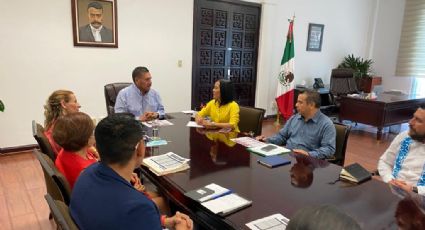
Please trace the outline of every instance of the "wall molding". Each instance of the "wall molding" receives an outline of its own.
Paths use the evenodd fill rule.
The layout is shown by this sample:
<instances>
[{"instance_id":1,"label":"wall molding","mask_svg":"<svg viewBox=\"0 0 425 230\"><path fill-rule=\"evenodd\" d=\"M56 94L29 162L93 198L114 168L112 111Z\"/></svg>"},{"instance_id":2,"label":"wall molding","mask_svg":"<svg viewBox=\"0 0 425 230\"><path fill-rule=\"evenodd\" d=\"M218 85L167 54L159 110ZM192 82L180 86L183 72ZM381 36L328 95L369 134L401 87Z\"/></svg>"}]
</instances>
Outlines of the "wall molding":
<instances>
[{"instance_id":1,"label":"wall molding","mask_svg":"<svg viewBox=\"0 0 425 230\"><path fill-rule=\"evenodd\" d=\"M34 149L40 147L36 144L31 144L29 145L18 146L10 147L0 148L0 155L3 154L13 153L26 151Z\"/></svg>"}]
</instances>

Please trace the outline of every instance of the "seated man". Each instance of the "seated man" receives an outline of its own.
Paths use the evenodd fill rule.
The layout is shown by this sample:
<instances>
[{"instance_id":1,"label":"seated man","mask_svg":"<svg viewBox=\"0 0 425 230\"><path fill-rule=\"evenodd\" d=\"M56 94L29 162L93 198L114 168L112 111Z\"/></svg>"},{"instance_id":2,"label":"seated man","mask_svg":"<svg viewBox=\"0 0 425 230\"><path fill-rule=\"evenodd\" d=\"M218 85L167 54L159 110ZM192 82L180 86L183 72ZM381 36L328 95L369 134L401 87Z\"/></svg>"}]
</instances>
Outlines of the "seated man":
<instances>
[{"instance_id":1,"label":"seated man","mask_svg":"<svg viewBox=\"0 0 425 230\"><path fill-rule=\"evenodd\" d=\"M133 170L141 164L145 154L145 144L143 138L142 128L139 122L128 116L120 114L114 114L102 120L97 126L95 130L95 137L101 161L93 164L81 173L74 187L70 204L70 212L72 217L80 229L161 229L161 227L172 229L192 229L192 220L186 215L178 212L172 217L160 216L159 212L154 202L145 195L134 188L131 183L133 175Z\"/></svg>"},{"instance_id":2,"label":"seated man","mask_svg":"<svg viewBox=\"0 0 425 230\"><path fill-rule=\"evenodd\" d=\"M153 89L151 89L152 83L152 77L149 71L146 67L136 67L132 73L133 84L121 90L117 95L115 107L114 106L115 113L131 113L142 121L147 121L158 118L163 118L165 114L164 110L159 93Z\"/></svg>"},{"instance_id":3,"label":"seated man","mask_svg":"<svg viewBox=\"0 0 425 230\"><path fill-rule=\"evenodd\" d=\"M279 145L284 145L296 153L307 155L317 158L331 158L335 152L336 131L333 122L325 115L320 110L320 96L316 91L307 90L298 95L296 106L298 113L289 118L282 129L275 135L265 139L263 135L256 138L259 140L263 140L267 142Z\"/></svg>"},{"instance_id":4,"label":"seated man","mask_svg":"<svg viewBox=\"0 0 425 230\"><path fill-rule=\"evenodd\" d=\"M383 181L399 187L409 192L413 191L422 195L425 195L425 172L424 168L425 164L425 108L420 108L414 113L413 117L409 122L409 130L401 133L397 135L389 147L381 157L378 163L378 167L379 173Z\"/></svg>"}]
</instances>

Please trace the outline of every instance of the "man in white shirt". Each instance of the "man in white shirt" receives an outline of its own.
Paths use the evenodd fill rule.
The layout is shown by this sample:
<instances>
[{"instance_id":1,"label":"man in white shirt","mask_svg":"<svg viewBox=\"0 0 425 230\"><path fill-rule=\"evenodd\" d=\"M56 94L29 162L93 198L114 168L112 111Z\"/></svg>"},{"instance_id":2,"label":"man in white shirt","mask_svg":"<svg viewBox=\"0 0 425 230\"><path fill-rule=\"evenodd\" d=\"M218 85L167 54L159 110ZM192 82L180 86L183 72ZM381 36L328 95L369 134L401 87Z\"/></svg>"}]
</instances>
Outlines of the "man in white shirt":
<instances>
[{"instance_id":1,"label":"man in white shirt","mask_svg":"<svg viewBox=\"0 0 425 230\"><path fill-rule=\"evenodd\" d=\"M102 25L103 17L103 7L101 3L97 2L89 2L87 9L89 24L79 28L79 40L85 42L96 42L113 43L113 34L111 30Z\"/></svg>"},{"instance_id":2,"label":"man in white shirt","mask_svg":"<svg viewBox=\"0 0 425 230\"><path fill-rule=\"evenodd\" d=\"M419 108L414 114L412 119L409 122L409 131L403 132L396 136L390 146L381 157L378 164L378 169L383 181L399 187L408 192L412 191L425 196L425 108Z\"/></svg>"}]
</instances>

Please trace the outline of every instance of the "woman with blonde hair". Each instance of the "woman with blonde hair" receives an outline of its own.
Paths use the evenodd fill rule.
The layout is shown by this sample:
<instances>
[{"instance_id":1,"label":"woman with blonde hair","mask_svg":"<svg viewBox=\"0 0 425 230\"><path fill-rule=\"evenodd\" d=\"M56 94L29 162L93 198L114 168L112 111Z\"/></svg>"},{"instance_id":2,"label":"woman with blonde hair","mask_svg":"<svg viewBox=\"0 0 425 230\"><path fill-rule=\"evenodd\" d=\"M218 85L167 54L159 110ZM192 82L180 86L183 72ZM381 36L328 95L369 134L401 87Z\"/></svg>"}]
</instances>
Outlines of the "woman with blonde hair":
<instances>
[{"instance_id":1,"label":"woman with blonde hair","mask_svg":"<svg viewBox=\"0 0 425 230\"><path fill-rule=\"evenodd\" d=\"M45 122L44 123L45 132L44 133L49 141L54 152L57 155L62 148L53 140L52 135L52 131L57 119L61 116L72 113L79 112L80 105L77 100L73 92L68 90L56 90L48 98L44 107Z\"/></svg>"}]
</instances>

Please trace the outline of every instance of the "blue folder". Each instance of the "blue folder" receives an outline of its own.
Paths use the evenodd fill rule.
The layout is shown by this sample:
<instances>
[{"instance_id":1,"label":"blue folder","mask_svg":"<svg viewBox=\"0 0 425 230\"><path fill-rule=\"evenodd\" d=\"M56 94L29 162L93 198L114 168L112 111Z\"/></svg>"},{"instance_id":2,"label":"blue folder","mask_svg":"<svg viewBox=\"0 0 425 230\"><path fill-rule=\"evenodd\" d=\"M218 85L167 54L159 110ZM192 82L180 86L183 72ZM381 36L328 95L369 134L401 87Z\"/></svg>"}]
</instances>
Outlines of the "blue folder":
<instances>
[{"instance_id":1,"label":"blue folder","mask_svg":"<svg viewBox=\"0 0 425 230\"><path fill-rule=\"evenodd\" d=\"M270 156L262 158L257 160L257 162L267 167L272 168L288 164L292 163L291 162L291 161L287 156L273 155L275 156Z\"/></svg>"}]
</instances>

